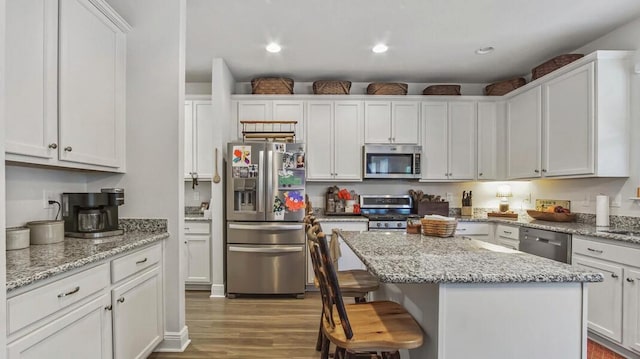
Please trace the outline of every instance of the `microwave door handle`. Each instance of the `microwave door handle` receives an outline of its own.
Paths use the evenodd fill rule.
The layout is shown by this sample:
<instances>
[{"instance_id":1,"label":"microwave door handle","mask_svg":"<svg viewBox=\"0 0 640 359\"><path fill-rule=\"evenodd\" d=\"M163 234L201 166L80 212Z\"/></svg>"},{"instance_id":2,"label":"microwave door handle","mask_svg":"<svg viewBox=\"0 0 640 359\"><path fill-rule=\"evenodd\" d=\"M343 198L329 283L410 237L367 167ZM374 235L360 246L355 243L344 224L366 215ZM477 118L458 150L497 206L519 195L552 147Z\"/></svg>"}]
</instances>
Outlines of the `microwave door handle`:
<instances>
[{"instance_id":1,"label":"microwave door handle","mask_svg":"<svg viewBox=\"0 0 640 359\"><path fill-rule=\"evenodd\" d=\"M259 156L258 161L259 165L258 172L258 193L256 198L258 211L260 213L264 213L265 209L265 205L264 203L265 199L264 190L265 190L264 181L265 174L264 169L264 151L259 151Z\"/></svg>"}]
</instances>

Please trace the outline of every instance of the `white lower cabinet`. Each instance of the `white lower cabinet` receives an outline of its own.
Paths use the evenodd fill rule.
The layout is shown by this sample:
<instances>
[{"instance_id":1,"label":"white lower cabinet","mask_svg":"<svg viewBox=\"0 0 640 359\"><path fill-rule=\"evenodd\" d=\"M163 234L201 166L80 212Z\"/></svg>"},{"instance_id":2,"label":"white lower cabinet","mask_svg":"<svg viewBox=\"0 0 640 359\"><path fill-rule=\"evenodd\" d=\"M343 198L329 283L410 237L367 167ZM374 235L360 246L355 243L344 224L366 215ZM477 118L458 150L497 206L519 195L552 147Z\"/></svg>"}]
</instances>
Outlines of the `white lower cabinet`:
<instances>
[{"instance_id":1,"label":"white lower cabinet","mask_svg":"<svg viewBox=\"0 0 640 359\"><path fill-rule=\"evenodd\" d=\"M186 245L186 265L187 269L186 273L185 284L211 284L211 237L210 222L185 222L185 238L184 242Z\"/></svg>"},{"instance_id":2,"label":"white lower cabinet","mask_svg":"<svg viewBox=\"0 0 640 359\"><path fill-rule=\"evenodd\" d=\"M333 221L324 219L320 223L323 231L329 240L333 229L339 229L345 231L368 231L368 222L364 221ZM346 243L339 237L339 244L341 253L341 257L338 260L338 266L337 270L366 269L366 267ZM307 252L307 284L314 285L314 273L311 258Z\"/></svg>"},{"instance_id":3,"label":"white lower cabinet","mask_svg":"<svg viewBox=\"0 0 640 359\"><path fill-rule=\"evenodd\" d=\"M511 249L519 250L519 227L500 224L496 225L495 239L494 244L498 244Z\"/></svg>"},{"instance_id":4,"label":"white lower cabinet","mask_svg":"<svg viewBox=\"0 0 640 359\"><path fill-rule=\"evenodd\" d=\"M33 284L34 288L21 288L9 293L7 301L7 358L12 359L48 358L52 359L119 358L127 359L147 357L163 338L162 283L162 244L156 244L97 265L60 278Z\"/></svg>"},{"instance_id":5,"label":"white lower cabinet","mask_svg":"<svg viewBox=\"0 0 640 359\"><path fill-rule=\"evenodd\" d=\"M604 274L604 282L590 283L588 290L588 328L590 332L610 341L613 346L633 353L637 356L640 352L640 247L634 246L617 245L615 242L574 235L572 241L572 264Z\"/></svg>"},{"instance_id":6,"label":"white lower cabinet","mask_svg":"<svg viewBox=\"0 0 640 359\"><path fill-rule=\"evenodd\" d=\"M493 237L492 230L492 226L490 223L482 222L458 222L455 233L456 236L462 236L487 242L492 242Z\"/></svg>"}]
</instances>

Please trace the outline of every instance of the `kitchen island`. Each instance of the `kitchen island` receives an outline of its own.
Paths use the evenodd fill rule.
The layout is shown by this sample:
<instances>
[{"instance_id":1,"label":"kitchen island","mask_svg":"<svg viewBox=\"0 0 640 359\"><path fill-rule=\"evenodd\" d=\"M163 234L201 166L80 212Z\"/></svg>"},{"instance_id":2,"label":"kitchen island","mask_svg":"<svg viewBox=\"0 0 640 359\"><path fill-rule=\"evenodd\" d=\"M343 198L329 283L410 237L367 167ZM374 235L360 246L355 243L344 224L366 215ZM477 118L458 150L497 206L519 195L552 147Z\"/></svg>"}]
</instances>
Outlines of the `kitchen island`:
<instances>
[{"instance_id":1,"label":"kitchen island","mask_svg":"<svg viewBox=\"0 0 640 359\"><path fill-rule=\"evenodd\" d=\"M402 354L404 358L436 359L499 358L561 359L586 358L586 313L587 283L603 281L603 275L575 268L565 264L476 240L461 237L441 238L395 232L341 232L341 236L372 273L378 276L382 287L373 295L375 299L391 300L403 304L425 331L425 341L422 347Z\"/></svg>"}]
</instances>

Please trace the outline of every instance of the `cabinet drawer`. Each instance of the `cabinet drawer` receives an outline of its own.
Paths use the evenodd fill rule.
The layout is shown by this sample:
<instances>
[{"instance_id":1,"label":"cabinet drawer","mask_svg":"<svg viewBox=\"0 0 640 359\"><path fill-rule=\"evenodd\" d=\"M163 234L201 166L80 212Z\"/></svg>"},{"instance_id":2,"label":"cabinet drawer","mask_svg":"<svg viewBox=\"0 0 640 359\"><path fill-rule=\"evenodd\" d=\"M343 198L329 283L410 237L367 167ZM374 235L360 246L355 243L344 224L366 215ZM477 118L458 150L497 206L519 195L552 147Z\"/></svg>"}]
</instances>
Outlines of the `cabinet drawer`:
<instances>
[{"instance_id":1,"label":"cabinet drawer","mask_svg":"<svg viewBox=\"0 0 640 359\"><path fill-rule=\"evenodd\" d=\"M462 222L458 222L455 234L458 235L489 235L489 223L482 223Z\"/></svg>"},{"instance_id":2,"label":"cabinet drawer","mask_svg":"<svg viewBox=\"0 0 640 359\"><path fill-rule=\"evenodd\" d=\"M99 266L65 278L59 280L44 286L8 299L7 304L7 324L9 335L58 311L66 308L94 294L102 291L109 286L109 268L107 263Z\"/></svg>"},{"instance_id":3,"label":"cabinet drawer","mask_svg":"<svg viewBox=\"0 0 640 359\"><path fill-rule=\"evenodd\" d=\"M511 249L518 250L519 250L519 242L520 241L505 237L498 237L497 242L498 244Z\"/></svg>"},{"instance_id":4,"label":"cabinet drawer","mask_svg":"<svg viewBox=\"0 0 640 359\"><path fill-rule=\"evenodd\" d=\"M159 244L152 247L147 248L112 261L111 264L111 275L112 283L115 283L138 272L154 265L161 260L161 248Z\"/></svg>"},{"instance_id":5,"label":"cabinet drawer","mask_svg":"<svg viewBox=\"0 0 640 359\"><path fill-rule=\"evenodd\" d=\"M511 238L509 239L519 240L519 228L517 227L508 226L504 225L498 225L496 231L496 236L500 237Z\"/></svg>"},{"instance_id":6,"label":"cabinet drawer","mask_svg":"<svg viewBox=\"0 0 640 359\"><path fill-rule=\"evenodd\" d=\"M210 232L210 223L208 222L185 222L185 234L209 234Z\"/></svg>"},{"instance_id":7,"label":"cabinet drawer","mask_svg":"<svg viewBox=\"0 0 640 359\"><path fill-rule=\"evenodd\" d=\"M599 242L598 241L580 238L574 235L572 241L573 253L598 258L638 267L640 264L640 249L631 248L626 246Z\"/></svg>"}]
</instances>

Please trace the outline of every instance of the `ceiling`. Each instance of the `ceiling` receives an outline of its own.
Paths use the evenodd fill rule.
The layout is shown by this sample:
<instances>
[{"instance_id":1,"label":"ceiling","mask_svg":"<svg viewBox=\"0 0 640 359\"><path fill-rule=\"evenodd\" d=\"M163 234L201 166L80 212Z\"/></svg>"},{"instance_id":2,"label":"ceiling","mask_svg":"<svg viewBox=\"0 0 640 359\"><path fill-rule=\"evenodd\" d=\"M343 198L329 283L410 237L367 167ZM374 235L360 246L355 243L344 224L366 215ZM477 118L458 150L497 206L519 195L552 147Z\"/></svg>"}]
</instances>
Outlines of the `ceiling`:
<instances>
[{"instance_id":1,"label":"ceiling","mask_svg":"<svg viewBox=\"0 0 640 359\"><path fill-rule=\"evenodd\" d=\"M211 59L223 58L237 81L248 81L254 77L268 75L288 76L299 82L309 82L320 79L343 79L358 82L375 81L485 83L528 73L531 68L556 55L572 51L610 31L640 16L640 0L342 0L187 0L186 82L211 82ZM266 53L265 45L275 40L283 47L279 54ZM370 50L377 42L385 42L390 50L383 54L375 54ZM483 46L494 46L495 52L480 56L473 52Z\"/></svg>"}]
</instances>

